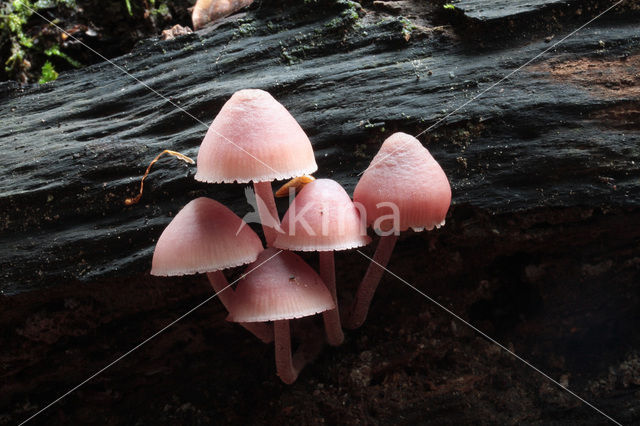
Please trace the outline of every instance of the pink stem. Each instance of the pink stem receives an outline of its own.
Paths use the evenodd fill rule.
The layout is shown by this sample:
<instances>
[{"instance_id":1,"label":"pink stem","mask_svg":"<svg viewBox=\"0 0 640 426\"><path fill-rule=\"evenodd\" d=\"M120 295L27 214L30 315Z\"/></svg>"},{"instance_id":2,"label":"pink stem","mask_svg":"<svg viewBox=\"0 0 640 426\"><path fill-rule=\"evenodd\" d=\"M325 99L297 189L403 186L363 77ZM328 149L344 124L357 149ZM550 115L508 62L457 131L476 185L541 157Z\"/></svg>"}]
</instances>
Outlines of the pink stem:
<instances>
[{"instance_id":1,"label":"pink stem","mask_svg":"<svg viewBox=\"0 0 640 426\"><path fill-rule=\"evenodd\" d=\"M336 305L335 309L323 312L323 317L328 343L333 346L339 346L344 340L344 335L342 329L338 307L335 274L334 255L333 251L321 251L319 254L319 263L320 275L330 292Z\"/></svg>"},{"instance_id":2,"label":"pink stem","mask_svg":"<svg viewBox=\"0 0 640 426\"><path fill-rule=\"evenodd\" d=\"M256 194L258 210L262 226L266 241L268 247L272 247L277 234L280 223L278 212L276 207L274 195L272 189L271 182L254 182L254 189Z\"/></svg>"},{"instance_id":3,"label":"pink stem","mask_svg":"<svg viewBox=\"0 0 640 426\"><path fill-rule=\"evenodd\" d=\"M345 322L345 327L351 329L355 329L361 326L366 319L371 302L382 276L384 272L383 268L387 266L398 237L397 235L391 234L392 235L381 236L377 247L373 257L374 262L371 262L363 279L357 291L354 302Z\"/></svg>"},{"instance_id":4,"label":"pink stem","mask_svg":"<svg viewBox=\"0 0 640 426\"><path fill-rule=\"evenodd\" d=\"M279 320L274 321L275 349L275 355L277 374L285 384L292 384L297 378L302 365L298 367L294 366L291 350L291 342L290 335L289 320Z\"/></svg>"},{"instance_id":5,"label":"pink stem","mask_svg":"<svg viewBox=\"0 0 640 426\"><path fill-rule=\"evenodd\" d=\"M222 271L219 270L214 272L208 272L207 276L211 285L217 294L217 296L228 311L233 298L233 293L234 293L232 288L227 288L229 285L227 280Z\"/></svg>"},{"instance_id":6,"label":"pink stem","mask_svg":"<svg viewBox=\"0 0 640 426\"><path fill-rule=\"evenodd\" d=\"M208 272L207 276L211 285L218 295L218 297L228 311L234 295L233 289L227 288L229 285L227 280L222 271L216 271L214 272ZM268 323L257 323L238 323L252 333L262 341L265 343L269 343L274 340L272 326Z\"/></svg>"}]
</instances>

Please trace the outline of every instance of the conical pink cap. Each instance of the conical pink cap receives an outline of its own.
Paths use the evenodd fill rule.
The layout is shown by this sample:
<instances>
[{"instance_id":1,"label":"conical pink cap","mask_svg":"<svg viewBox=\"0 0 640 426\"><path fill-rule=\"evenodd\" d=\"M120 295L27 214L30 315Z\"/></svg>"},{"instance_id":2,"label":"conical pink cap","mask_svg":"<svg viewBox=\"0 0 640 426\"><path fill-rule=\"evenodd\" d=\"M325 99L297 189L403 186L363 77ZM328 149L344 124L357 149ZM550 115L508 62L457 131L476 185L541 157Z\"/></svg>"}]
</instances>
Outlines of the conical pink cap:
<instances>
[{"instance_id":1,"label":"conical pink cap","mask_svg":"<svg viewBox=\"0 0 640 426\"><path fill-rule=\"evenodd\" d=\"M366 223L360 218L360 213L346 192L339 183L329 179L319 179L306 184L294 200L285 215L281 224L282 231L277 236L273 246L285 249L301 251L321 251L344 250L367 245L371 240L366 234Z\"/></svg>"},{"instance_id":2,"label":"conical pink cap","mask_svg":"<svg viewBox=\"0 0 640 426\"><path fill-rule=\"evenodd\" d=\"M196 180L207 182L261 182L292 178L315 172L317 168L311 143L302 129L290 113L267 92L255 88L237 91L224 105L212 123L202 143L198 154Z\"/></svg>"},{"instance_id":3,"label":"conical pink cap","mask_svg":"<svg viewBox=\"0 0 640 426\"><path fill-rule=\"evenodd\" d=\"M262 322L296 318L308 316L336 308L333 298L317 273L297 255L291 252L268 248L260 254L255 262L248 266L246 271L248 275L240 281L234 294L233 302L229 307L230 314L227 319L234 322Z\"/></svg>"},{"instance_id":4,"label":"conical pink cap","mask_svg":"<svg viewBox=\"0 0 640 426\"><path fill-rule=\"evenodd\" d=\"M404 133L395 133L386 140L361 178L354 191L354 202L362 204L367 212L367 223L384 231L404 231L410 227L419 230L423 228L432 229L443 224L451 201L451 190L449 182L443 170L429 152L416 138ZM397 222L390 219L375 221L383 216L391 217L393 210L389 203L397 208L399 215ZM376 206L380 203L388 203L382 206Z\"/></svg>"},{"instance_id":5,"label":"conical pink cap","mask_svg":"<svg viewBox=\"0 0 640 426\"><path fill-rule=\"evenodd\" d=\"M243 8L252 4L254 0L198 0L193 8L192 17L192 22L195 30L201 28L208 23L212 22L229 15Z\"/></svg>"},{"instance_id":6,"label":"conical pink cap","mask_svg":"<svg viewBox=\"0 0 640 426\"><path fill-rule=\"evenodd\" d=\"M151 274L161 276L170 276L209 272L241 265L254 261L263 249L261 241L255 232L230 210L219 202L202 197L191 201L180 211L164 230L157 242L153 257Z\"/></svg>"}]
</instances>

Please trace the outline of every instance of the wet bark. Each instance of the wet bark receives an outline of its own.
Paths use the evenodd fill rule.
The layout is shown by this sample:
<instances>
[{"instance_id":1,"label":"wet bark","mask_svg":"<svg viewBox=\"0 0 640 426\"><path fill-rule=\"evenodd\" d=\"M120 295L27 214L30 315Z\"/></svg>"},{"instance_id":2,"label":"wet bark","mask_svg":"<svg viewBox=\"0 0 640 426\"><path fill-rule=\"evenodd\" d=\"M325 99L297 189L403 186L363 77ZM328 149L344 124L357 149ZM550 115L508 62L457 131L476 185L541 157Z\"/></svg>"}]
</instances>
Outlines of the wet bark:
<instances>
[{"instance_id":1,"label":"wet bark","mask_svg":"<svg viewBox=\"0 0 640 426\"><path fill-rule=\"evenodd\" d=\"M206 185L193 180L194 169L178 161L162 160L152 171L140 204L126 207L123 199L134 195L146 165L161 149L175 149L195 158L208 124L233 92L248 86L268 90L292 112L312 139L319 167L316 177L333 177L350 192L384 139L395 131L417 134L435 125L420 138L450 177L454 201L445 228L434 232L402 235L389 268L546 371L624 423L638 421L638 322L640 263L640 47L636 6L629 1L535 61L527 62L612 3L589 1L549 1L542 7L520 10L518 2L460 2L453 11L425 2L363 2L362 7L328 1L284 3L265 1L216 27L169 41L148 40L114 61L123 71L106 62L60 76L58 81L38 87L1 83L0 136L4 159L0 174L0 251L3 366L0 399L9 422L22 420L206 298L211 290L204 277L165 280L147 277L153 246L162 229L188 200L205 195L225 203L241 216L249 210L241 185ZM115 424L132 421L251 423L365 422L490 423L575 421L599 425L601 417L509 357L390 276L384 276L364 327L348 334L344 346L327 349L290 387L281 385L275 375L272 350L225 320L222 306L211 302L50 411L46 420L61 422L89 420L100 410ZM338 291L348 299L367 268L367 261L355 252L336 257Z\"/></svg>"}]
</instances>

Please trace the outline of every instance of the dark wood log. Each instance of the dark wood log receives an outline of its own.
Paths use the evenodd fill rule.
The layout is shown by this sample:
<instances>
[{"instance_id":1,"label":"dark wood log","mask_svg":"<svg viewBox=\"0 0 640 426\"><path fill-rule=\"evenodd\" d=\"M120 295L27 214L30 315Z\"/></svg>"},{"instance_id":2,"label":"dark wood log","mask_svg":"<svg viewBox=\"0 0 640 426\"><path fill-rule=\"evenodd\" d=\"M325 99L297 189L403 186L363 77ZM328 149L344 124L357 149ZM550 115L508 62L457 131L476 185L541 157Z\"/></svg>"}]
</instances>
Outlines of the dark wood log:
<instances>
[{"instance_id":1,"label":"dark wood log","mask_svg":"<svg viewBox=\"0 0 640 426\"><path fill-rule=\"evenodd\" d=\"M638 337L640 212L640 45L637 6L628 2L529 64L535 57L612 3L585 1L544 1L544 7L521 8L526 2L458 2L454 12L412 1L363 3L323 1L302 3L259 2L244 15L227 19L221 25L169 41L147 40L128 55L60 76L58 81L37 87L0 83L3 163L0 173L0 251L3 366L0 403L9 407L7 421L20 421L210 295L202 277L166 281L147 277L155 239L186 202L202 194L219 200L241 215L248 210L241 185L206 185L193 181L194 168L164 159L151 173L141 203L127 208L122 201L135 194L147 163L163 149L175 149L193 157L212 117L235 90L250 87L268 90L292 112L312 139L320 169L316 176L337 179L350 193L384 138L398 130L416 135L435 126L420 137L450 177L454 196L447 227L432 234L408 234L400 242L390 268L557 378L567 374L570 386L625 423L637 422ZM206 306L178 325L48 413L53 422L88 421L96 412L111 413L110 421L255 423L388 422L426 423L603 422L601 416L547 382L387 276L363 330L349 335L344 347L328 350L290 388L280 385L274 375L271 351L225 322L219 305ZM347 299L367 266L358 253L337 259Z\"/></svg>"},{"instance_id":2,"label":"dark wood log","mask_svg":"<svg viewBox=\"0 0 640 426\"><path fill-rule=\"evenodd\" d=\"M507 19L512 19L517 17L522 14L538 12L544 9L553 6L564 6L568 2L561 0L549 0L532 2L528 0L496 0L491 2L480 0L462 0L450 4L460 10L468 17L485 21Z\"/></svg>"},{"instance_id":3,"label":"dark wood log","mask_svg":"<svg viewBox=\"0 0 640 426\"><path fill-rule=\"evenodd\" d=\"M130 73L131 78L108 62L64 75L51 85L23 88L4 86L2 139L6 157L0 180L4 243L2 248L3 292L10 294L71 279L92 280L119 272L125 274L147 270L155 238L177 210L194 196L207 193L241 211L244 207L239 188L202 186L192 179L193 170L177 163L160 164L151 176L143 204L125 209L121 200L136 192L139 177L152 157L167 147L195 157L206 128L224 101L235 91L247 87L265 88L287 106L313 139L320 167L318 176L331 176L351 190L383 138L396 129L418 134L550 46L544 40L480 51L456 39L454 30L431 31L427 38L416 29L413 43L404 42L400 20L365 16L361 27L352 28L329 12L301 20L305 10L295 8L282 18L272 9L258 9L250 18L222 25L208 34L197 34L172 41L150 41L114 63ZM637 30L633 23L601 27L598 23L563 43L558 52L524 68L502 84L472 102L422 138L452 178L455 205L467 203L492 212L520 211L539 206L613 205L636 206L640 159L634 143L637 129Z\"/></svg>"}]
</instances>

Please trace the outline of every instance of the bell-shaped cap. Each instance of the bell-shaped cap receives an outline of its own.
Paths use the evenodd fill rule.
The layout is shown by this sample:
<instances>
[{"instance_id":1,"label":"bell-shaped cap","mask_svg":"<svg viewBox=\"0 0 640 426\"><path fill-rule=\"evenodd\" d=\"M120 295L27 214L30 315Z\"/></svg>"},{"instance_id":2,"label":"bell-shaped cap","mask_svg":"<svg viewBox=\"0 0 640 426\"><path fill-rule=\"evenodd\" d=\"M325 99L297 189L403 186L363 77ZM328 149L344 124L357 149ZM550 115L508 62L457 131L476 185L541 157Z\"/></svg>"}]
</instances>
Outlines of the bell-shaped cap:
<instances>
[{"instance_id":1,"label":"bell-shaped cap","mask_svg":"<svg viewBox=\"0 0 640 426\"><path fill-rule=\"evenodd\" d=\"M254 0L197 0L192 12L192 22L195 30L201 28L210 22L212 22L229 15L239 10L252 4Z\"/></svg>"},{"instance_id":2,"label":"bell-shaped cap","mask_svg":"<svg viewBox=\"0 0 640 426\"><path fill-rule=\"evenodd\" d=\"M197 159L197 167L196 180L213 183L218 182L264 182L290 178L312 173L318 169L310 141L300 126L287 110L268 93L257 89L245 89L237 92L226 102L212 123L200 147Z\"/></svg>"},{"instance_id":3,"label":"bell-shaped cap","mask_svg":"<svg viewBox=\"0 0 640 426\"><path fill-rule=\"evenodd\" d=\"M380 230L397 232L406 230L410 227L420 231L423 227L429 229L443 225L451 200L451 190L449 182L443 170L425 147L414 137L404 133L395 133L385 140L380 149L362 176L354 191L354 203L361 203L366 211L367 223Z\"/></svg>"},{"instance_id":4,"label":"bell-shaped cap","mask_svg":"<svg viewBox=\"0 0 640 426\"><path fill-rule=\"evenodd\" d=\"M349 196L340 184L330 179L319 179L306 184L291 204L281 223L281 230L276 237L274 246L280 248L299 251L322 251L345 250L366 245L371 241L366 232L366 224L361 218L360 213Z\"/></svg>"},{"instance_id":5,"label":"bell-shaped cap","mask_svg":"<svg viewBox=\"0 0 640 426\"><path fill-rule=\"evenodd\" d=\"M253 262L263 249L262 242L254 231L240 218L222 204L209 198L202 197L191 201L178 213L161 234L154 251L151 274L161 276L173 276L216 271Z\"/></svg>"},{"instance_id":6,"label":"bell-shaped cap","mask_svg":"<svg viewBox=\"0 0 640 426\"><path fill-rule=\"evenodd\" d=\"M308 316L335 308L335 303L327 288L319 276L303 259L291 252L268 248L259 255L257 260L246 268L247 276L239 282L232 303L229 307L230 314L227 319L234 322L262 322L298 318Z\"/></svg>"}]
</instances>

